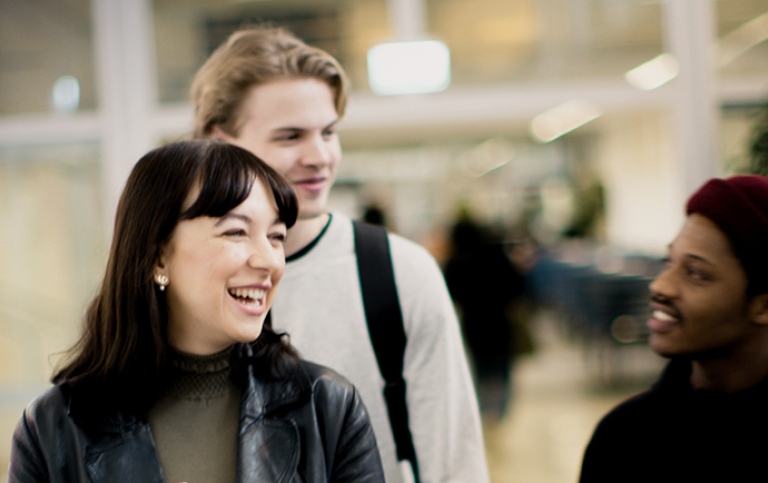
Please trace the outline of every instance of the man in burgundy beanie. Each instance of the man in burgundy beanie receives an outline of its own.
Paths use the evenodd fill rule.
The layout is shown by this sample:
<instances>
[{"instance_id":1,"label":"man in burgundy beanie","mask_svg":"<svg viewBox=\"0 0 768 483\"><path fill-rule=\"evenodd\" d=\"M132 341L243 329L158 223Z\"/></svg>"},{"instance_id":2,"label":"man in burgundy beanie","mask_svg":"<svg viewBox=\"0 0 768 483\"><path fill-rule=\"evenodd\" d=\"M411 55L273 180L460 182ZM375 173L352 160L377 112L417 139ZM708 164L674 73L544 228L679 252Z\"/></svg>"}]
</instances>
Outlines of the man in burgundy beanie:
<instances>
[{"instance_id":1,"label":"man in burgundy beanie","mask_svg":"<svg viewBox=\"0 0 768 483\"><path fill-rule=\"evenodd\" d=\"M650 389L621 403L600 421L585 451L580 482L665 482L669 481L724 482L768 481L768 465L763 461L768 453L768 178L752 175L710 180L691 196L686 206L687 218L680 232L669 246L665 267L651 284L650 345L654 351L670 360L661 377Z\"/></svg>"}]
</instances>

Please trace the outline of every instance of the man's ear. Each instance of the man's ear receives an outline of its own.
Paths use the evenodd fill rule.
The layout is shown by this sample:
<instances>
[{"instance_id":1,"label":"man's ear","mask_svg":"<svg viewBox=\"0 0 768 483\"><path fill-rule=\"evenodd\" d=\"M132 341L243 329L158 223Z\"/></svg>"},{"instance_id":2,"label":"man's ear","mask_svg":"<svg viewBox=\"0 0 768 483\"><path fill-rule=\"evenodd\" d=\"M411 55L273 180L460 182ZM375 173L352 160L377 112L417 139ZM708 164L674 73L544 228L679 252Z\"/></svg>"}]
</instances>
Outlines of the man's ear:
<instances>
[{"instance_id":1,"label":"man's ear","mask_svg":"<svg viewBox=\"0 0 768 483\"><path fill-rule=\"evenodd\" d=\"M750 301L750 307L749 307L752 320L756 323L763 325L768 325L768 293L764 293L752 297Z\"/></svg>"},{"instance_id":2,"label":"man's ear","mask_svg":"<svg viewBox=\"0 0 768 483\"><path fill-rule=\"evenodd\" d=\"M232 143L235 139L233 137L223 131L218 125L214 125L211 129L208 138L223 141L228 143Z\"/></svg>"}]
</instances>

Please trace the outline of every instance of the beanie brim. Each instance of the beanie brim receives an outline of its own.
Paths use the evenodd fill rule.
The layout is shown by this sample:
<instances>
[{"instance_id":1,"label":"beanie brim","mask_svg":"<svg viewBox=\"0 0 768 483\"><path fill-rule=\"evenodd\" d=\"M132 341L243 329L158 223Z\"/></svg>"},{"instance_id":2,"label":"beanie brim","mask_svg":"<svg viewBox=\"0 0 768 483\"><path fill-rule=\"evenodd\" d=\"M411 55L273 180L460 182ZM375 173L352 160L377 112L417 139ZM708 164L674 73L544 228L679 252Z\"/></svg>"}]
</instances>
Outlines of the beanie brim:
<instances>
[{"instance_id":1,"label":"beanie brim","mask_svg":"<svg viewBox=\"0 0 768 483\"><path fill-rule=\"evenodd\" d=\"M762 176L744 175L723 179L711 179L700 188L689 200L686 207L687 214L698 213L713 221L724 233L730 241L735 254L739 259L745 269L752 289L768 292L768 178Z\"/></svg>"}]
</instances>

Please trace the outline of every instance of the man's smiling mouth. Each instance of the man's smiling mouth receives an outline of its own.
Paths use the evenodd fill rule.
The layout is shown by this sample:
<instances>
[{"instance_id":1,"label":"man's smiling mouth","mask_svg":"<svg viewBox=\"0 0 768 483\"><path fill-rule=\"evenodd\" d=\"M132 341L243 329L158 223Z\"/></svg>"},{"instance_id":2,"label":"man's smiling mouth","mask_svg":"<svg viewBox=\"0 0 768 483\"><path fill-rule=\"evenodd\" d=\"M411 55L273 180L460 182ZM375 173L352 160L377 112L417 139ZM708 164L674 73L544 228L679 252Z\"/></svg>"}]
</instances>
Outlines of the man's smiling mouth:
<instances>
[{"instance_id":1,"label":"man's smiling mouth","mask_svg":"<svg viewBox=\"0 0 768 483\"><path fill-rule=\"evenodd\" d=\"M679 322L679 318L673 316L661 310L654 310L652 313L652 317L658 320L663 322L672 323Z\"/></svg>"}]
</instances>

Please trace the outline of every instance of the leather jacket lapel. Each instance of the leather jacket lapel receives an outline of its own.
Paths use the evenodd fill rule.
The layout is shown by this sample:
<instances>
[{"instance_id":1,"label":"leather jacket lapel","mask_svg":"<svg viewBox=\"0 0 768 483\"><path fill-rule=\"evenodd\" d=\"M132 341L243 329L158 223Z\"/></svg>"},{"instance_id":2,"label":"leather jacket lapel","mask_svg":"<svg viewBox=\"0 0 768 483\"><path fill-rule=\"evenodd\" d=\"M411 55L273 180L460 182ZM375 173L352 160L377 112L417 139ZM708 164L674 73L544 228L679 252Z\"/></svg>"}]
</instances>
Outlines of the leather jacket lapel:
<instances>
[{"instance_id":1,"label":"leather jacket lapel","mask_svg":"<svg viewBox=\"0 0 768 483\"><path fill-rule=\"evenodd\" d=\"M299 461L299 432L294 422L290 420L276 420L263 419L254 421L241 429L238 460L238 481L242 483L281 483L294 481Z\"/></svg>"},{"instance_id":2,"label":"leather jacket lapel","mask_svg":"<svg viewBox=\"0 0 768 483\"><path fill-rule=\"evenodd\" d=\"M254 377L252 367L248 366L246 385L241 406L238 464L238 481L242 483L279 483L296 481L300 452L298 427L293 420L274 416L282 408L296 404L308 397L311 391L307 375L303 372L288 380L266 381Z\"/></svg>"},{"instance_id":3,"label":"leather jacket lapel","mask_svg":"<svg viewBox=\"0 0 768 483\"><path fill-rule=\"evenodd\" d=\"M148 425L136 425L134 430L104 440L98 444L86 446L85 462L91 481L109 481L114 483L133 482L163 483L162 471Z\"/></svg>"}]
</instances>

